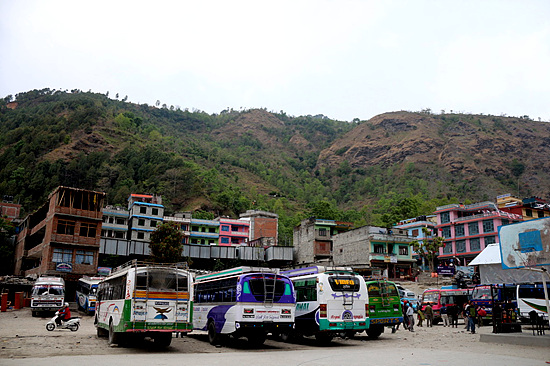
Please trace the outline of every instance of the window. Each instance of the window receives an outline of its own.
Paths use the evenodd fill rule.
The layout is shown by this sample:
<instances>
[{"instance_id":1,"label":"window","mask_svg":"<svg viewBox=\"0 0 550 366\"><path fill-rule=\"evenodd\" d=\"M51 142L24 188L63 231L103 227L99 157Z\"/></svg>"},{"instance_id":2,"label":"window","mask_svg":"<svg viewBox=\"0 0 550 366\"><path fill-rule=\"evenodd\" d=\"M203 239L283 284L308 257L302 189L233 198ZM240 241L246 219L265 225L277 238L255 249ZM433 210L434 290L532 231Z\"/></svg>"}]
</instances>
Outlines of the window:
<instances>
[{"instance_id":1,"label":"window","mask_svg":"<svg viewBox=\"0 0 550 366\"><path fill-rule=\"evenodd\" d=\"M296 298L297 302L310 301L317 301L316 279L304 279L306 280L301 280L294 282L294 285L296 293Z\"/></svg>"},{"instance_id":2,"label":"window","mask_svg":"<svg viewBox=\"0 0 550 366\"><path fill-rule=\"evenodd\" d=\"M126 220L121 218L117 218L116 220L116 224L122 225L126 225Z\"/></svg>"},{"instance_id":3,"label":"window","mask_svg":"<svg viewBox=\"0 0 550 366\"><path fill-rule=\"evenodd\" d=\"M138 219L138 226L145 226L145 219Z\"/></svg>"},{"instance_id":4,"label":"window","mask_svg":"<svg viewBox=\"0 0 550 366\"><path fill-rule=\"evenodd\" d=\"M125 233L121 231L115 231L115 238L125 238Z\"/></svg>"},{"instance_id":5,"label":"window","mask_svg":"<svg viewBox=\"0 0 550 366\"><path fill-rule=\"evenodd\" d=\"M221 231L228 232L229 232L229 226L227 225L222 225L221 227Z\"/></svg>"},{"instance_id":6,"label":"window","mask_svg":"<svg viewBox=\"0 0 550 366\"><path fill-rule=\"evenodd\" d=\"M450 242L446 242L444 247L443 248L443 253L446 254L452 253L452 242L448 241Z\"/></svg>"},{"instance_id":7,"label":"window","mask_svg":"<svg viewBox=\"0 0 550 366\"><path fill-rule=\"evenodd\" d=\"M409 253L409 247L407 246L399 246L399 255L408 255Z\"/></svg>"},{"instance_id":8,"label":"window","mask_svg":"<svg viewBox=\"0 0 550 366\"><path fill-rule=\"evenodd\" d=\"M440 214L441 223L449 223L450 221L450 213L448 212L444 212Z\"/></svg>"},{"instance_id":9,"label":"window","mask_svg":"<svg viewBox=\"0 0 550 366\"><path fill-rule=\"evenodd\" d=\"M153 220L151 220L150 225L150 227L157 227L157 221Z\"/></svg>"},{"instance_id":10,"label":"window","mask_svg":"<svg viewBox=\"0 0 550 366\"><path fill-rule=\"evenodd\" d=\"M209 233L215 233L216 232L216 228L210 227L208 230Z\"/></svg>"},{"instance_id":11,"label":"window","mask_svg":"<svg viewBox=\"0 0 550 366\"><path fill-rule=\"evenodd\" d=\"M485 246L489 246L487 245L492 244L496 243L495 237L493 236L487 236L489 237L485 237Z\"/></svg>"},{"instance_id":12,"label":"window","mask_svg":"<svg viewBox=\"0 0 550 366\"><path fill-rule=\"evenodd\" d=\"M147 212L147 207L140 207L139 213L140 212L142 214L146 214Z\"/></svg>"},{"instance_id":13,"label":"window","mask_svg":"<svg viewBox=\"0 0 550 366\"><path fill-rule=\"evenodd\" d=\"M466 241L464 240L457 240L455 244L456 246L456 252L458 253L462 253L466 252Z\"/></svg>"},{"instance_id":14,"label":"window","mask_svg":"<svg viewBox=\"0 0 550 366\"><path fill-rule=\"evenodd\" d=\"M419 231L418 229L414 229L413 231L412 229L412 235L413 237L417 237L419 235Z\"/></svg>"},{"instance_id":15,"label":"window","mask_svg":"<svg viewBox=\"0 0 550 366\"><path fill-rule=\"evenodd\" d=\"M57 263L60 262L68 262L72 263L72 259L73 251L74 250L70 249L54 248L52 261Z\"/></svg>"},{"instance_id":16,"label":"window","mask_svg":"<svg viewBox=\"0 0 550 366\"><path fill-rule=\"evenodd\" d=\"M504 226L509 224L509 220L507 219L502 219L502 224L500 225Z\"/></svg>"},{"instance_id":17,"label":"window","mask_svg":"<svg viewBox=\"0 0 550 366\"><path fill-rule=\"evenodd\" d=\"M198 232L199 230L199 226L194 226L196 225L192 226L191 231Z\"/></svg>"},{"instance_id":18,"label":"window","mask_svg":"<svg viewBox=\"0 0 550 366\"><path fill-rule=\"evenodd\" d=\"M138 232L137 235L137 239L143 239L145 238L145 234L142 232Z\"/></svg>"},{"instance_id":19,"label":"window","mask_svg":"<svg viewBox=\"0 0 550 366\"><path fill-rule=\"evenodd\" d=\"M463 237L465 235L465 231L464 224L460 224L455 226L455 237Z\"/></svg>"},{"instance_id":20,"label":"window","mask_svg":"<svg viewBox=\"0 0 550 366\"><path fill-rule=\"evenodd\" d=\"M92 251L77 250L76 253L76 264L86 264L91 265L93 264L94 256L94 252Z\"/></svg>"},{"instance_id":21,"label":"window","mask_svg":"<svg viewBox=\"0 0 550 366\"><path fill-rule=\"evenodd\" d=\"M74 235L75 223L74 221L60 220L59 219L57 226L57 233L59 234L70 235Z\"/></svg>"},{"instance_id":22,"label":"window","mask_svg":"<svg viewBox=\"0 0 550 366\"><path fill-rule=\"evenodd\" d=\"M158 216L159 212L158 208L152 208L152 215L157 216Z\"/></svg>"},{"instance_id":23,"label":"window","mask_svg":"<svg viewBox=\"0 0 550 366\"><path fill-rule=\"evenodd\" d=\"M480 239L478 238L474 238L470 239L470 251L478 251L481 249L480 244Z\"/></svg>"},{"instance_id":24,"label":"window","mask_svg":"<svg viewBox=\"0 0 550 366\"><path fill-rule=\"evenodd\" d=\"M538 218L543 218L544 216L544 211L538 211L537 214Z\"/></svg>"},{"instance_id":25,"label":"window","mask_svg":"<svg viewBox=\"0 0 550 366\"><path fill-rule=\"evenodd\" d=\"M533 213L531 209L526 209L525 212L527 217L533 217Z\"/></svg>"},{"instance_id":26,"label":"window","mask_svg":"<svg viewBox=\"0 0 550 366\"><path fill-rule=\"evenodd\" d=\"M318 232L319 236L327 236L327 232L326 228L321 228L317 230L319 231Z\"/></svg>"},{"instance_id":27,"label":"window","mask_svg":"<svg viewBox=\"0 0 550 366\"><path fill-rule=\"evenodd\" d=\"M494 226L492 218L491 220L484 220L483 223L483 232L486 233L494 232Z\"/></svg>"},{"instance_id":28,"label":"window","mask_svg":"<svg viewBox=\"0 0 550 366\"><path fill-rule=\"evenodd\" d=\"M222 237L221 239L221 243L224 244L229 244L229 238L227 237Z\"/></svg>"},{"instance_id":29,"label":"window","mask_svg":"<svg viewBox=\"0 0 550 366\"><path fill-rule=\"evenodd\" d=\"M374 244L374 253L380 254L384 254L384 246L380 244Z\"/></svg>"},{"instance_id":30,"label":"window","mask_svg":"<svg viewBox=\"0 0 550 366\"><path fill-rule=\"evenodd\" d=\"M80 227L80 231L79 235L81 236L88 237L95 237L96 235L96 226L95 224L85 223L81 223Z\"/></svg>"},{"instance_id":31,"label":"window","mask_svg":"<svg viewBox=\"0 0 550 366\"><path fill-rule=\"evenodd\" d=\"M478 222L472 222L468 224L469 235L475 235L479 234L479 227Z\"/></svg>"},{"instance_id":32,"label":"window","mask_svg":"<svg viewBox=\"0 0 550 366\"><path fill-rule=\"evenodd\" d=\"M446 226L448 227L443 227L442 230L442 237L445 238L450 238L451 236L451 231L450 227Z\"/></svg>"}]
</instances>

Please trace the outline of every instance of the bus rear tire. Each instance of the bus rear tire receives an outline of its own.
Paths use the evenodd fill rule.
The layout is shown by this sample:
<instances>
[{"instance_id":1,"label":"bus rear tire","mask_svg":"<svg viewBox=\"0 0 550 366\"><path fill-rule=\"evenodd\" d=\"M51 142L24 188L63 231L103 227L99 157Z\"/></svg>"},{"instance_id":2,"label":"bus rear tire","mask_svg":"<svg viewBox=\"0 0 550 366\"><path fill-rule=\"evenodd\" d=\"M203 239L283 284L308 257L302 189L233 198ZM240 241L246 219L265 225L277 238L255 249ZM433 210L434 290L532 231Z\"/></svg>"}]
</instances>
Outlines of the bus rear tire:
<instances>
[{"instance_id":1,"label":"bus rear tire","mask_svg":"<svg viewBox=\"0 0 550 366\"><path fill-rule=\"evenodd\" d=\"M208 325L208 339L210 344L215 346L220 344L220 337L215 328L215 324L212 320Z\"/></svg>"},{"instance_id":2,"label":"bus rear tire","mask_svg":"<svg viewBox=\"0 0 550 366\"><path fill-rule=\"evenodd\" d=\"M325 345L330 343L332 341L333 337L332 335L322 333L318 333L314 335L318 343Z\"/></svg>"},{"instance_id":3,"label":"bus rear tire","mask_svg":"<svg viewBox=\"0 0 550 366\"><path fill-rule=\"evenodd\" d=\"M161 333L155 334L153 338L154 346L158 348L165 348L169 346L170 346L172 339L172 334L171 332L167 332L165 333Z\"/></svg>"},{"instance_id":4,"label":"bus rear tire","mask_svg":"<svg viewBox=\"0 0 550 366\"><path fill-rule=\"evenodd\" d=\"M96 331L97 329L97 336L100 338L109 336L108 335L108 331L101 327L97 326Z\"/></svg>"},{"instance_id":5,"label":"bus rear tire","mask_svg":"<svg viewBox=\"0 0 550 366\"><path fill-rule=\"evenodd\" d=\"M246 337L250 345L255 346L259 346L263 345L268 335L264 332L256 332Z\"/></svg>"},{"instance_id":6,"label":"bus rear tire","mask_svg":"<svg viewBox=\"0 0 550 366\"><path fill-rule=\"evenodd\" d=\"M379 326L371 326L370 328L366 330L366 333L369 339L378 339L378 338L383 332L383 327Z\"/></svg>"},{"instance_id":7,"label":"bus rear tire","mask_svg":"<svg viewBox=\"0 0 550 366\"><path fill-rule=\"evenodd\" d=\"M108 335L109 339L109 344L119 344L121 340L120 338L120 334L116 332L114 332L114 327L112 321L111 321L109 325L109 331Z\"/></svg>"}]
</instances>

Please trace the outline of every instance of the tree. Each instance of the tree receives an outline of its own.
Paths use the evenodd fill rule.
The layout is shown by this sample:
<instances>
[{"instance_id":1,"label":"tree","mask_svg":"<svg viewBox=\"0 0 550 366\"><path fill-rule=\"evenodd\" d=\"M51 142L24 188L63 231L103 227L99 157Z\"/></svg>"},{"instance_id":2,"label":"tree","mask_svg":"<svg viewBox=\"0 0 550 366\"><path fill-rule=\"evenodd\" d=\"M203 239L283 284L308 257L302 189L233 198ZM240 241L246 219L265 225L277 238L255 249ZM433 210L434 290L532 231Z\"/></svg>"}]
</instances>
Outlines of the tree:
<instances>
[{"instance_id":1,"label":"tree","mask_svg":"<svg viewBox=\"0 0 550 366\"><path fill-rule=\"evenodd\" d=\"M0 275L13 274L14 254L14 244L11 237L15 234L15 226L9 221L0 217Z\"/></svg>"},{"instance_id":2,"label":"tree","mask_svg":"<svg viewBox=\"0 0 550 366\"><path fill-rule=\"evenodd\" d=\"M439 248L443 247L445 245L444 238L439 236L433 237L430 229L423 227L422 230L425 239L421 242L415 240L411 242L413 249L417 254L426 259L430 270L430 272L434 272L434 261L437 256L439 252Z\"/></svg>"},{"instance_id":3,"label":"tree","mask_svg":"<svg viewBox=\"0 0 550 366\"><path fill-rule=\"evenodd\" d=\"M183 247L183 240L184 234L179 229L177 224L173 222L167 222L160 225L151 235L150 250L151 248L151 259L157 263L175 263L181 261L181 255Z\"/></svg>"}]
</instances>

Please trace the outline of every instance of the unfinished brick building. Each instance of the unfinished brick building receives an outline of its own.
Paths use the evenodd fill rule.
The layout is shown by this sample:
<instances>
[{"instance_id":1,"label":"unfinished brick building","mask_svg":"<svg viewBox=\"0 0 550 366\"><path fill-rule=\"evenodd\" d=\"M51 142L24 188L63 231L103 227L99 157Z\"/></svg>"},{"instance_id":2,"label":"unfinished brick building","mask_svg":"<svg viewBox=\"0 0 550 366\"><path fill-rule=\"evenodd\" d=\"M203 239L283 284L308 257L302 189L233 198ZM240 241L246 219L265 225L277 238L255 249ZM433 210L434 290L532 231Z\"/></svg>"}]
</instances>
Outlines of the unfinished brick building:
<instances>
[{"instance_id":1,"label":"unfinished brick building","mask_svg":"<svg viewBox=\"0 0 550 366\"><path fill-rule=\"evenodd\" d=\"M15 274L25 276L55 275L63 277L71 282L85 275L93 275L97 273L100 238L102 223L102 209L104 205L105 193L60 186L49 195L48 200L41 208L26 217L20 225L15 251Z\"/></svg>"}]
</instances>

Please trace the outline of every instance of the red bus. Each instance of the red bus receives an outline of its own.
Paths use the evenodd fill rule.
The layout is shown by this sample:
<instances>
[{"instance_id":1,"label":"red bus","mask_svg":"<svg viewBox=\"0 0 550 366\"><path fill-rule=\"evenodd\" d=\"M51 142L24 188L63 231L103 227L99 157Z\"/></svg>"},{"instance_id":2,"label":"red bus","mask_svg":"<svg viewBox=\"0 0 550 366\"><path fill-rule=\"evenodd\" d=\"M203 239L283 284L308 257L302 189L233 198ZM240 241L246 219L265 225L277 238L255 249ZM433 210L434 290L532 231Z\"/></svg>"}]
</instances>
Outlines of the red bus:
<instances>
[{"instance_id":1,"label":"red bus","mask_svg":"<svg viewBox=\"0 0 550 366\"><path fill-rule=\"evenodd\" d=\"M434 315L433 325L437 324L442 320L441 315L441 308L446 306L457 305L459 309L459 313L461 313L465 303L471 299L472 289L429 289L424 291L422 295L421 306L423 311L428 303L431 303Z\"/></svg>"}]
</instances>

